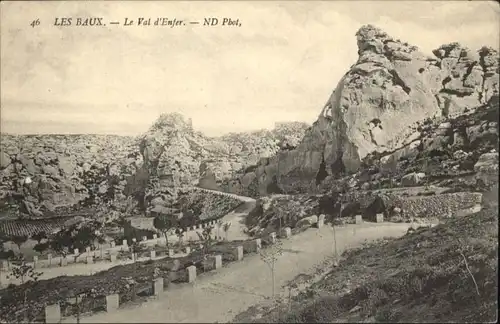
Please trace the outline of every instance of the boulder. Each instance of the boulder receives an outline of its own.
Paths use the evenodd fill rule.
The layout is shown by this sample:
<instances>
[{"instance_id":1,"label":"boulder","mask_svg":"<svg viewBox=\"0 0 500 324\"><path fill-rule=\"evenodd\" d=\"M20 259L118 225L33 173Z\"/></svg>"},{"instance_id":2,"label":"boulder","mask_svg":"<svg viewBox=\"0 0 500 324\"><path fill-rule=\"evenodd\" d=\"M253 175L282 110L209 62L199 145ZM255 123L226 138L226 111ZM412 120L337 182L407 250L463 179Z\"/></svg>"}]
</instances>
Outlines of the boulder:
<instances>
[{"instance_id":1,"label":"boulder","mask_svg":"<svg viewBox=\"0 0 500 324\"><path fill-rule=\"evenodd\" d=\"M2 151L0 151L0 168L3 169L7 168L11 163L11 159L10 159L9 155Z\"/></svg>"},{"instance_id":2,"label":"boulder","mask_svg":"<svg viewBox=\"0 0 500 324\"><path fill-rule=\"evenodd\" d=\"M42 169L44 173L45 174L54 178L58 178L59 177L59 173L57 169L54 166L50 165L44 165L43 164Z\"/></svg>"},{"instance_id":3,"label":"boulder","mask_svg":"<svg viewBox=\"0 0 500 324\"><path fill-rule=\"evenodd\" d=\"M295 227L301 228L299 227L305 227L312 226L318 222L318 217L317 215L313 215L308 217L303 218L296 223Z\"/></svg>"},{"instance_id":4,"label":"boulder","mask_svg":"<svg viewBox=\"0 0 500 324\"><path fill-rule=\"evenodd\" d=\"M72 175L74 173L76 166L76 165L72 159L68 157L59 157L59 167L63 174L68 177Z\"/></svg>"},{"instance_id":5,"label":"boulder","mask_svg":"<svg viewBox=\"0 0 500 324\"><path fill-rule=\"evenodd\" d=\"M489 173L494 173L498 172L499 165L499 155L498 151L493 153L485 153L481 155L476 163L475 163L474 167L474 171L478 172Z\"/></svg>"},{"instance_id":6,"label":"boulder","mask_svg":"<svg viewBox=\"0 0 500 324\"><path fill-rule=\"evenodd\" d=\"M421 182L425 177L425 173L417 173L413 172L402 177L401 182L402 186L416 186L420 184Z\"/></svg>"}]
</instances>

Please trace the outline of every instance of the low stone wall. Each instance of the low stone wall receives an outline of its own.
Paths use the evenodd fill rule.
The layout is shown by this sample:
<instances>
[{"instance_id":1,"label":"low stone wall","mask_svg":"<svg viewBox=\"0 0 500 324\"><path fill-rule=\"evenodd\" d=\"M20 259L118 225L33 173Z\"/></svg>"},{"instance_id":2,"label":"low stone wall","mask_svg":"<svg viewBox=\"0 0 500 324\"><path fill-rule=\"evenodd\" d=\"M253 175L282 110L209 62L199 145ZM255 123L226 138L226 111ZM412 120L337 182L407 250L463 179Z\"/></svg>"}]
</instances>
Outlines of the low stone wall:
<instances>
[{"instance_id":1,"label":"low stone wall","mask_svg":"<svg viewBox=\"0 0 500 324\"><path fill-rule=\"evenodd\" d=\"M482 199L482 193L476 193L460 192L458 193L453 193L430 196L422 196L402 198L393 200L391 205L397 207L401 208L401 213L403 217L433 217L440 218L444 216L450 216L459 213L464 210L476 207L477 205L481 205Z\"/></svg>"},{"instance_id":2,"label":"low stone wall","mask_svg":"<svg viewBox=\"0 0 500 324\"><path fill-rule=\"evenodd\" d=\"M227 197L244 202L248 201L249 199L245 197L225 192L208 189L199 187L194 187L192 188L199 191L203 191L203 192L216 194L218 195Z\"/></svg>"},{"instance_id":3,"label":"low stone wall","mask_svg":"<svg viewBox=\"0 0 500 324\"><path fill-rule=\"evenodd\" d=\"M349 193L344 197L345 205L359 203L360 207L359 214L370 208L370 205L375 201L376 197L380 197L384 204L388 215L394 207L401 209L401 216L406 218L417 217L444 217L451 213L452 214L481 205L482 201L482 194L470 192L439 193L439 188L436 188L436 194L433 194L433 188L429 188L428 195L412 196L404 195L404 192L395 191L360 191Z\"/></svg>"},{"instance_id":4,"label":"low stone wall","mask_svg":"<svg viewBox=\"0 0 500 324\"><path fill-rule=\"evenodd\" d=\"M38 256L37 255L33 255L28 258L30 264L37 268L45 268L66 266L77 263L86 263L98 261L105 262L114 262L118 259L117 254L121 251L130 251L129 243L127 240L123 240L119 246L115 242L107 243L100 245L98 244L94 250L88 248L84 251L79 251L76 249L72 253L65 256L50 254ZM213 226L216 230L219 225L216 220L209 220L194 226L188 227L186 232L183 234L186 241L189 236L195 232L198 232L209 226ZM153 234L152 237L144 236L140 242L143 246L153 247L157 245L166 245L166 241L164 236ZM8 267L9 261L7 260L0 260L0 268ZM216 240L215 234L215 230L212 237ZM137 240L136 239L132 239L131 243ZM171 240L170 235L169 236L169 240Z\"/></svg>"}]
</instances>

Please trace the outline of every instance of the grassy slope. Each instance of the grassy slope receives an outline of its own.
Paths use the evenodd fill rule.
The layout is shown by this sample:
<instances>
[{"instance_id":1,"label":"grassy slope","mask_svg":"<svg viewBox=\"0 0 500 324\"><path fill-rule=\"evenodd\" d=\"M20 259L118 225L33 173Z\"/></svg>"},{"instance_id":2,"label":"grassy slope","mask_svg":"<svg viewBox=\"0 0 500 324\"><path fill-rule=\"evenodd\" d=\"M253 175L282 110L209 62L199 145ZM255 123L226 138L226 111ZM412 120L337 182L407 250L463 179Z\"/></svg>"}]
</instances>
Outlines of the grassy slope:
<instances>
[{"instance_id":1,"label":"grassy slope","mask_svg":"<svg viewBox=\"0 0 500 324\"><path fill-rule=\"evenodd\" d=\"M340 267L333 269L327 276L293 299L292 305L284 305L269 312L257 322L357 322L361 321L376 322L393 322L472 321L476 322L495 321L497 314L498 225L498 211L496 205L473 215L452 220L433 228L421 228L397 240L378 242L363 248L350 251L344 255ZM477 284L477 288L469 272L469 268Z\"/></svg>"}]
</instances>

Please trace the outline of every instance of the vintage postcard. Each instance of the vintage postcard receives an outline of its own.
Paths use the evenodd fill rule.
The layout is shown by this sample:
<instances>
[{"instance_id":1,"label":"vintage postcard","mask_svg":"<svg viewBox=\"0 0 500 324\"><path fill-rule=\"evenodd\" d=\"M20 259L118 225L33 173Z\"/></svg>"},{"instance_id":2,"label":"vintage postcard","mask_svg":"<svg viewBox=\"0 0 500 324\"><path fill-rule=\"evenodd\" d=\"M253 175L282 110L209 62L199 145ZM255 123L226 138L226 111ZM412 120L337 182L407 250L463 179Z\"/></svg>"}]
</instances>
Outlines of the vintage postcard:
<instances>
[{"instance_id":1,"label":"vintage postcard","mask_svg":"<svg viewBox=\"0 0 500 324\"><path fill-rule=\"evenodd\" d=\"M115 1L0 1L1 76L0 155L0 323L207 323L416 322L494 322L497 318L498 269L499 3L492 1Z\"/></svg>"}]
</instances>

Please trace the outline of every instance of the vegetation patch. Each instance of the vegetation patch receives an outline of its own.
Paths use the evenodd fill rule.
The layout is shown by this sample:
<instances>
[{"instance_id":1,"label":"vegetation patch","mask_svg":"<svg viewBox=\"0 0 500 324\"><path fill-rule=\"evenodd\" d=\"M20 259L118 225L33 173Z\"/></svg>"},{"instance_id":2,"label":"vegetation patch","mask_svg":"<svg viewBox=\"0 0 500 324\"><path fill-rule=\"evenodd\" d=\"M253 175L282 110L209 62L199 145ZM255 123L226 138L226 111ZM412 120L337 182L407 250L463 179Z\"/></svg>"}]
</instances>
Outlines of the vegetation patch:
<instances>
[{"instance_id":1,"label":"vegetation patch","mask_svg":"<svg viewBox=\"0 0 500 324\"><path fill-rule=\"evenodd\" d=\"M432 228L421 228L410 232L402 238L390 241L385 240L345 252L339 266L335 268L322 279L284 305L276 306L263 317L252 322L288 322L295 323L318 322L354 322L358 321L395 322L419 322L448 321L487 322L496 320L497 309L498 225L498 208L488 208L478 213L464 217L450 220L445 223ZM239 316L242 321L251 320L251 317Z\"/></svg>"}]
</instances>

